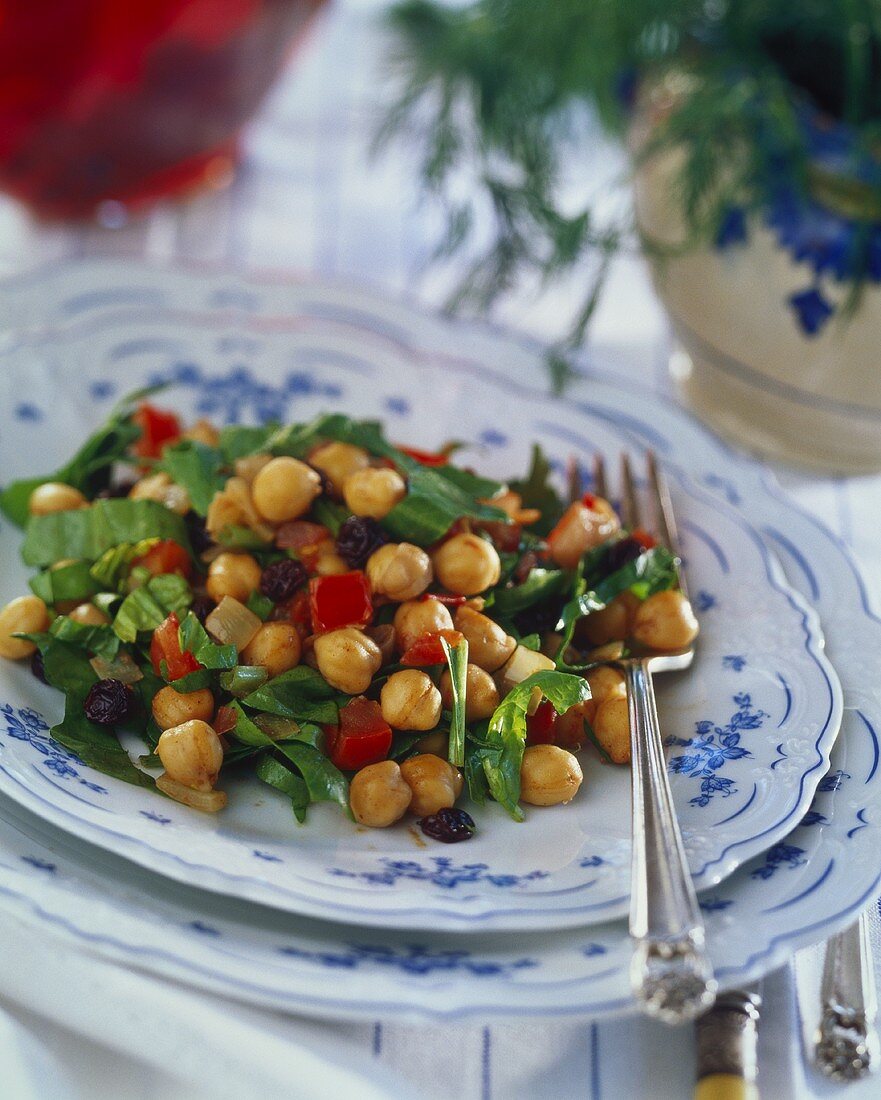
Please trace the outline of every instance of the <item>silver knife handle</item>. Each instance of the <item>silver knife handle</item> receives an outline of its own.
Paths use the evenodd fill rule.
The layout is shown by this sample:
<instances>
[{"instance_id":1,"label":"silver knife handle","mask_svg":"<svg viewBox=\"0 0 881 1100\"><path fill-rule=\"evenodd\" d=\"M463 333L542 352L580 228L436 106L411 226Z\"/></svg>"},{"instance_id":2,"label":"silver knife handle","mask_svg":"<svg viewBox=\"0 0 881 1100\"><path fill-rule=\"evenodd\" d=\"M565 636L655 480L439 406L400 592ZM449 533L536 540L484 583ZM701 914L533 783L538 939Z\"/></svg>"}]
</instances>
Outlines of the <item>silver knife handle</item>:
<instances>
[{"instance_id":1,"label":"silver knife handle","mask_svg":"<svg viewBox=\"0 0 881 1100\"><path fill-rule=\"evenodd\" d=\"M631 886L630 932L635 945L630 974L633 990L644 1011L674 1025L693 1018L713 1004L717 985L705 947L704 927L688 867L669 786L650 668L647 660L622 661L627 687L631 735L633 838Z\"/></svg>"},{"instance_id":2,"label":"silver knife handle","mask_svg":"<svg viewBox=\"0 0 881 1100\"><path fill-rule=\"evenodd\" d=\"M871 945L869 940L866 916L864 912L855 924L832 937L827 944L821 990L821 1016L815 1051L816 1064L821 1071L832 1079L841 1082L857 1080L878 1068L878 1038L875 1025L877 1006Z\"/></svg>"}]
</instances>

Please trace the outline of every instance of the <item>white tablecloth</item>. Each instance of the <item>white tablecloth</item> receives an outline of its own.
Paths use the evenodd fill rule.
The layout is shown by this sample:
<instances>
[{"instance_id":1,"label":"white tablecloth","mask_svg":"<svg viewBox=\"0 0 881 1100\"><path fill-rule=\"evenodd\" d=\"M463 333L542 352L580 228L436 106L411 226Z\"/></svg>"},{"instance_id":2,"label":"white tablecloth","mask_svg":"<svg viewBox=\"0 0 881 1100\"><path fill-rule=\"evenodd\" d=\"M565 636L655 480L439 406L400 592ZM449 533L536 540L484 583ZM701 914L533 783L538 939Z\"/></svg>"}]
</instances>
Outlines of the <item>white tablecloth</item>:
<instances>
[{"instance_id":1,"label":"white tablecloth","mask_svg":"<svg viewBox=\"0 0 881 1100\"><path fill-rule=\"evenodd\" d=\"M674 1032L646 1021L418 1029L397 1025L324 1025L241 1008L62 949L20 925L0 935L0 1046L0 1075L6 1096L109 1096L119 1100L156 1097L322 1096L320 1063L308 1064L288 1043L304 1043L313 1053L371 1077L372 1086L330 1076L337 1094L442 1097L484 1100L502 1096L567 1097L687 1096L694 1080L691 1029ZM226 264L236 268L293 270L377 284L390 294L408 293L434 306L442 301L458 270L425 270L440 225L438 211L419 202L411 154L401 149L372 162L368 154L370 136L381 111L384 37L377 27L377 4L371 0L341 0L323 14L308 44L247 134L245 158L231 189L160 207L145 220L110 228L38 226L14 203L0 198L0 273L11 274L57 260L97 255ZM589 357L661 391L667 389L668 330L639 258L628 254L618 258L590 335ZM827 479L780 473L783 485L849 542L862 563L872 595L879 596L881 478ZM764 1096L779 1098L825 1095L835 1090L803 1072L798 1043L792 973L787 969L767 978L760 1054ZM545 339L562 333L568 308L578 300L571 288L557 288L536 301L525 295L509 300L496 316ZM620 154L597 135L573 167L573 180L593 191L624 171ZM139 1006L144 1034L134 1035L121 1005ZM847 1090L855 1100L880 1095L877 1081Z\"/></svg>"}]
</instances>

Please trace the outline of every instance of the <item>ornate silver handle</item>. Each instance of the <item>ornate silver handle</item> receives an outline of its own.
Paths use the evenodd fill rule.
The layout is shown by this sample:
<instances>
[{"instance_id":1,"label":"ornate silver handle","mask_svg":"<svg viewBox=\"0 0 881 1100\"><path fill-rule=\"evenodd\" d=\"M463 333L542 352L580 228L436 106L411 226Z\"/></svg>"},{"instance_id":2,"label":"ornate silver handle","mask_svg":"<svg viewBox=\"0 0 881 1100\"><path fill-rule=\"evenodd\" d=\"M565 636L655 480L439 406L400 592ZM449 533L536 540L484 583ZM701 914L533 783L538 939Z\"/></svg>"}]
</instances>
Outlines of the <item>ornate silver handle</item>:
<instances>
[{"instance_id":1,"label":"ornate silver handle","mask_svg":"<svg viewBox=\"0 0 881 1100\"><path fill-rule=\"evenodd\" d=\"M632 750L632 791L633 845L631 887L630 932L635 945L631 968L631 984L644 1012L675 1025L693 1018L713 1004L717 985L705 947L704 927L687 863L669 786L651 676L650 660L622 661L627 686Z\"/></svg>"},{"instance_id":2,"label":"ornate silver handle","mask_svg":"<svg viewBox=\"0 0 881 1100\"><path fill-rule=\"evenodd\" d=\"M817 1067L832 1079L841 1082L856 1080L878 1068L878 1038L875 1026L877 1009L871 948L865 912L855 924L832 937L827 944L821 991L822 1011L815 1051Z\"/></svg>"}]
</instances>

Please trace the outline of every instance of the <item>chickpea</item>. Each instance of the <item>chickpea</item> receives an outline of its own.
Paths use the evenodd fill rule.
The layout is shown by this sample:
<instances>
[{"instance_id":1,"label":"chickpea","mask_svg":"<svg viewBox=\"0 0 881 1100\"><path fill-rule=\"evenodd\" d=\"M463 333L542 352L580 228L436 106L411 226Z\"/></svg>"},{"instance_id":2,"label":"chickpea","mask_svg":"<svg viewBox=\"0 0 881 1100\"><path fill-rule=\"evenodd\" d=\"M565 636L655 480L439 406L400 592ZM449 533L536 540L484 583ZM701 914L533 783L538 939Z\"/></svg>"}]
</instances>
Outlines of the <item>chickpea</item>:
<instances>
[{"instance_id":1,"label":"chickpea","mask_svg":"<svg viewBox=\"0 0 881 1100\"><path fill-rule=\"evenodd\" d=\"M191 508L191 504L187 490L183 487L175 484L167 473L160 472L143 478L134 485L129 493L129 499L136 500L151 500L162 504L170 510L180 515L185 515Z\"/></svg>"},{"instance_id":2,"label":"chickpea","mask_svg":"<svg viewBox=\"0 0 881 1100\"><path fill-rule=\"evenodd\" d=\"M433 580L433 572L430 558L421 548L409 543L390 543L381 547L371 555L367 563L366 572L374 593L387 596L396 602L408 601L421 594Z\"/></svg>"},{"instance_id":3,"label":"chickpea","mask_svg":"<svg viewBox=\"0 0 881 1100\"><path fill-rule=\"evenodd\" d=\"M399 765L390 759L368 766L358 771L351 781L349 793L351 810L355 819L359 824L377 828L388 827L402 818L411 804L413 793L403 778Z\"/></svg>"},{"instance_id":4,"label":"chickpea","mask_svg":"<svg viewBox=\"0 0 881 1100\"><path fill-rule=\"evenodd\" d=\"M591 613L580 622L578 629L579 638L594 646L600 646L616 641L623 641L630 636L632 618L639 601L631 592L624 592L612 600L605 608Z\"/></svg>"},{"instance_id":5,"label":"chickpea","mask_svg":"<svg viewBox=\"0 0 881 1100\"><path fill-rule=\"evenodd\" d=\"M608 698L598 705L591 724L595 738L614 763L621 764L629 762L631 758L630 728L628 703L626 697L614 696Z\"/></svg>"},{"instance_id":6,"label":"chickpea","mask_svg":"<svg viewBox=\"0 0 881 1100\"><path fill-rule=\"evenodd\" d=\"M611 504L598 497L591 508L577 501L570 505L548 538L551 559L562 568L573 569L587 550L604 542L621 527Z\"/></svg>"},{"instance_id":7,"label":"chickpea","mask_svg":"<svg viewBox=\"0 0 881 1100\"><path fill-rule=\"evenodd\" d=\"M319 576L339 575L350 571L350 566L342 557L330 548L327 552L319 554L315 563L314 572Z\"/></svg>"},{"instance_id":8,"label":"chickpea","mask_svg":"<svg viewBox=\"0 0 881 1100\"><path fill-rule=\"evenodd\" d=\"M672 651L684 648L691 644L698 634L699 626L690 603L681 591L673 589L651 595L637 607L631 632L634 640L652 649Z\"/></svg>"},{"instance_id":9,"label":"chickpea","mask_svg":"<svg viewBox=\"0 0 881 1100\"><path fill-rule=\"evenodd\" d=\"M481 592L497 583L501 574L501 562L497 551L491 542L472 533L463 533L454 536L441 545L433 554L433 565L438 579L445 588L456 594L468 596Z\"/></svg>"},{"instance_id":10,"label":"chickpea","mask_svg":"<svg viewBox=\"0 0 881 1100\"><path fill-rule=\"evenodd\" d=\"M400 765L400 769L404 780L410 788L413 796L409 809L418 817L424 817L435 813L441 809L452 807L461 793L463 786L463 776L458 770L441 757L431 754L422 754L411 757Z\"/></svg>"},{"instance_id":11,"label":"chickpea","mask_svg":"<svg viewBox=\"0 0 881 1100\"><path fill-rule=\"evenodd\" d=\"M179 692L171 685L166 685L154 697L152 703L152 714L158 726L164 731L194 720L209 722L214 714L214 700L212 692L208 688L184 693Z\"/></svg>"},{"instance_id":12,"label":"chickpea","mask_svg":"<svg viewBox=\"0 0 881 1100\"><path fill-rule=\"evenodd\" d=\"M85 602L78 605L68 613L68 617L73 621L82 625L93 626L107 625L110 621L109 617L92 603Z\"/></svg>"},{"instance_id":13,"label":"chickpea","mask_svg":"<svg viewBox=\"0 0 881 1100\"><path fill-rule=\"evenodd\" d=\"M207 419L201 418L194 423L190 428L183 433L182 438L204 444L206 446L215 448L219 445L220 439L220 434L216 427Z\"/></svg>"},{"instance_id":14,"label":"chickpea","mask_svg":"<svg viewBox=\"0 0 881 1100\"><path fill-rule=\"evenodd\" d=\"M482 613L467 606L463 606L457 609L455 617L455 626L467 639L469 647L469 659L475 664L489 672L494 672L510 658L517 646L516 640L505 632L503 628Z\"/></svg>"},{"instance_id":15,"label":"chickpea","mask_svg":"<svg viewBox=\"0 0 881 1100\"><path fill-rule=\"evenodd\" d=\"M30 514L40 516L60 512L80 509L89 505L86 498L80 491L69 485L59 482L47 482L34 489L30 496L28 506Z\"/></svg>"},{"instance_id":16,"label":"chickpea","mask_svg":"<svg viewBox=\"0 0 881 1100\"><path fill-rule=\"evenodd\" d=\"M582 784L583 776L578 760L571 752L551 744L538 744L526 748L521 767L521 800L531 805L548 806L570 802Z\"/></svg>"},{"instance_id":17,"label":"chickpea","mask_svg":"<svg viewBox=\"0 0 881 1100\"><path fill-rule=\"evenodd\" d=\"M50 617L45 603L35 595L26 595L15 599L0 610L0 655L9 659L18 660L30 657L37 649L33 643L11 636L16 633L39 633L47 630L50 624Z\"/></svg>"},{"instance_id":18,"label":"chickpea","mask_svg":"<svg viewBox=\"0 0 881 1100\"><path fill-rule=\"evenodd\" d=\"M437 725L441 714L441 694L426 673L417 669L406 669L392 674L382 687L380 699L383 719L392 727L401 730L431 730Z\"/></svg>"},{"instance_id":19,"label":"chickpea","mask_svg":"<svg viewBox=\"0 0 881 1100\"><path fill-rule=\"evenodd\" d=\"M583 709L584 716L592 723L598 707L608 699L619 698L626 699L626 687L623 675L619 670L608 667L601 667L587 673L586 678L591 691L591 698L580 705Z\"/></svg>"},{"instance_id":20,"label":"chickpea","mask_svg":"<svg viewBox=\"0 0 881 1100\"><path fill-rule=\"evenodd\" d=\"M424 634L453 628L453 620L448 608L438 600L429 598L421 600L407 600L399 606L393 619L395 642L399 651L403 653Z\"/></svg>"},{"instance_id":21,"label":"chickpea","mask_svg":"<svg viewBox=\"0 0 881 1100\"><path fill-rule=\"evenodd\" d=\"M343 495L346 504L355 515L370 517L377 520L383 519L406 494L406 484L402 476L394 470L387 468L367 468L350 473L343 483Z\"/></svg>"},{"instance_id":22,"label":"chickpea","mask_svg":"<svg viewBox=\"0 0 881 1100\"><path fill-rule=\"evenodd\" d=\"M466 703L465 707L466 721L476 721L491 716L499 704L499 690L490 674L475 664L468 663L466 677ZM445 708L450 709L453 703L452 680L449 670L445 670L441 678L440 685L441 698Z\"/></svg>"},{"instance_id":23,"label":"chickpea","mask_svg":"<svg viewBox=\"0 0 881 1100\"><path fill-rule=\"evenodd\" d=\"M202 791L209 791L213 789L223 762L223 749L218 735L207 722L200 720L190 720L164 731L157 744L156 751L169 777L185 786Z\"/></svg>"},{"instance_id":24,"label":"chickpea","mask_svg":"<svg viewBox=\"0 0 881 1100\"><path fill-rule=\"evenodd\" d=\"M300 637L294 625L288 622L279 621L264 623L241 653L241 663L249 665L258 665L265 668L270 678L277 676L299 664L301 653L301 642Z\"/></svg>"},{"instance_id":25,"label":"chickpea","mask_svg":"<svg viewBox=\"0 0 881 1100\"><path fill-rule=\"evenodd\" d=\"M321 492L321 479L319 474L308 465L289 455L271 459L256 475L251 488L253 502L261 516L269 522L279 524L297 519L308 511L313 501Z\"/></svg>"},{"instance_id":26,"label":"chickpea","mask_svg":"<svg viewBox=\"0 0 881 1100\"><path fill-rule=\"evenodd\" d=\"M337 495L342 495L344 483L347 477L369 466L370 457L367 451L354 445L341 442L331 442L316 449L310 456L310 464L325 474Z\"/></svg>"},{"instance_id":27,"label":"chickpea","mask_svg":"<svg viewBox=\"0 0 881 1100\"><path fill-rule=\"evenodd\" d=\"M223 552L212 561L209 567L206 589L210 597L218 603L226 595L243 603L259 585L262 571L260 565L252 555L244 553Z\"/></svg>"},{"instance_id":28,"label":"chickpea","mask_svg":"<svg viewBox=\"0 0 881 1100\"><path fill-rule=\"evenodd\" d=\"M243 457L236 460L234 466L236 476L244 481L250 486L260 471L272 461L273 456L268 453L261 452L256 454Z\"/></svg>"},{"instance_id":29,"label":"chickpea","mask_svg":"<svg viewBox=\"0 0 881 1100\"><path fill-rule=\"evenodd\" d=\"M382 660L380 649L372 639L355 627L345 627L314 638L314 653L319 671L330 684L338 690L354 696L367 690L373 677L381 666Z\"/></svg>"}]
</instances>

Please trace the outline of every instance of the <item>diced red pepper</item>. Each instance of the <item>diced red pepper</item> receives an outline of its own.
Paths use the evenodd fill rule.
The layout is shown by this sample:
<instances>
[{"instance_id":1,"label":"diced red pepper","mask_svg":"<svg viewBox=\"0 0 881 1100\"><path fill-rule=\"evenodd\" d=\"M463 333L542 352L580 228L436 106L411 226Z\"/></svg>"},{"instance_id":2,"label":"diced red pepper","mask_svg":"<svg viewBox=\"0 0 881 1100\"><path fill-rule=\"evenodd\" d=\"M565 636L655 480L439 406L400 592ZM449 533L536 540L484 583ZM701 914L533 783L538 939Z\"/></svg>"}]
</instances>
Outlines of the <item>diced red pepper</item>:
<instances>
[{"instance_id":1,"label":"diced red pepper","mask_svg":"<svg viewBox=\"0 0 881 1100\"><path fill-rule=\"evenodd\" d=\"M351 700L339 713L339 726L325 726L327 751L333 764L343 771L356 771L370 764L376 763L387 758L392 744L392 730L383 718L380 704L360 696Z\"/></svg>"},{"instance_id":2,"label":"diced red pepper","mask_svg":"<svg viewBox=\"0 0 881 1100\"><path fill-rule=\"evenodd\" d=\"M135 559L132 563L132 567L139 566L144 567L154 576L164 574L177 573L186 578L190 577L192 570L192 563L186 550L176 540L166 539L157 543L143 555Z\"/></svg>"},{"instance_id":3,"label":"diced red pepper","mask_svg":"<svg viewBox=\"0 0 881 1100\"><path fill-rule=\"evenodd\" d=\"M630 534L630 538L637 542L646 550L652 549L657 545L657 541L654 537L644 530L640 528L636 528Z\"/></svg>"},{"instance_id":4,"label":"diced red pepper","mask_svg":"<svg viewBox=\"0 0 881 1100\"><path fill-rule=\"evenodd\" d=\"M527 735L526 740L527 744L553 744L556 740L556 731L558 716L554 706L549 700L543 700L532 715L527 715Z\"/></svg>"},{"instance_id":5,"label":"diced red pepper","mask_svg":"<svg viewBox=\"0 0 881 1100\"><path fill-rule=\"evenodd\" d=\"M430 452L419 449L399 446L398 450L423 465L431 467L439 467L449 465L449 454L444 452Z\"/></svg>"},{"instance_id":6,"label":"diced red pepper","mask_svg":"<svg viewBox=\"0 0 881 1100\"><path fill-rule=\"evenodd\" d=\"M285 603L276 605L270 616L271 621L287 621L296 626L300 635L304 637L313 633L310 611L309 593L304 589L300 589L294 597Z\"/></svg>"},{"instance_id":7,"label":"diced red pepper","mask_svg":"<svg viewBox=\"0 0 881 1100\"><path fill-rule=\"evenodd\" d=\"M464 639L464 635L456 630L443 630L438 632L430 632L425 634L409 647L401 657L401 663L410 666L427 666L444 663L446 659L441 639L445 639L451 647L455 648Z\"/></svg>"},{"instance_id":8,"label":"diced red pepper","mask_svg":"<svg viewBox=\"0 0 881 1100\"><path fill-rule=\"evenodd\" d=\"M180 622L177 614L173 611L154 632L151 642L150 656L153 669L157 676L163 675L161 662L165 662L165 676L168 681L175 681L202 668L192 652L181 650L179 635Z\"/></svg>"},{"instance_id":9,"label":"diced red pepper","mask_svg":"<svg viewBox=\"0 0 881 1100\"><path fill-rule=\"evenodd\" d=\"M158 408L148 403L142 403L133 415L133 421L141 430L141 435L132 448L136 455L147 458L158 458L161 454L164 446L179 439L181 435L181 427L179 419L175 414Z\"/></svg>"},{"instance_id":10,"label":"diced red pepper","mask_svg":"<svg viewBox=\"0 0 881 1100\"><path fill-rule=\"evenodd\" d=\"M419 598L420 601L425 601L433 599L447 606L463 606L470 598L463 595L456 595L440 593L423 593Z\"/></svg>"},{"instance_id":11,"label":"diced red pepper","mask_svg":"<svg viewBox=\"0 0 881 1100\"><path fill-rule=\"evenodd\" d=\"M309 585L310 610L313 629L316 633L325 633L347 626L363 627L369 624L373 616L373 607L369 583L363 571L356 570L347 573L311 578Z\"/></svg>"}]
</instances>

